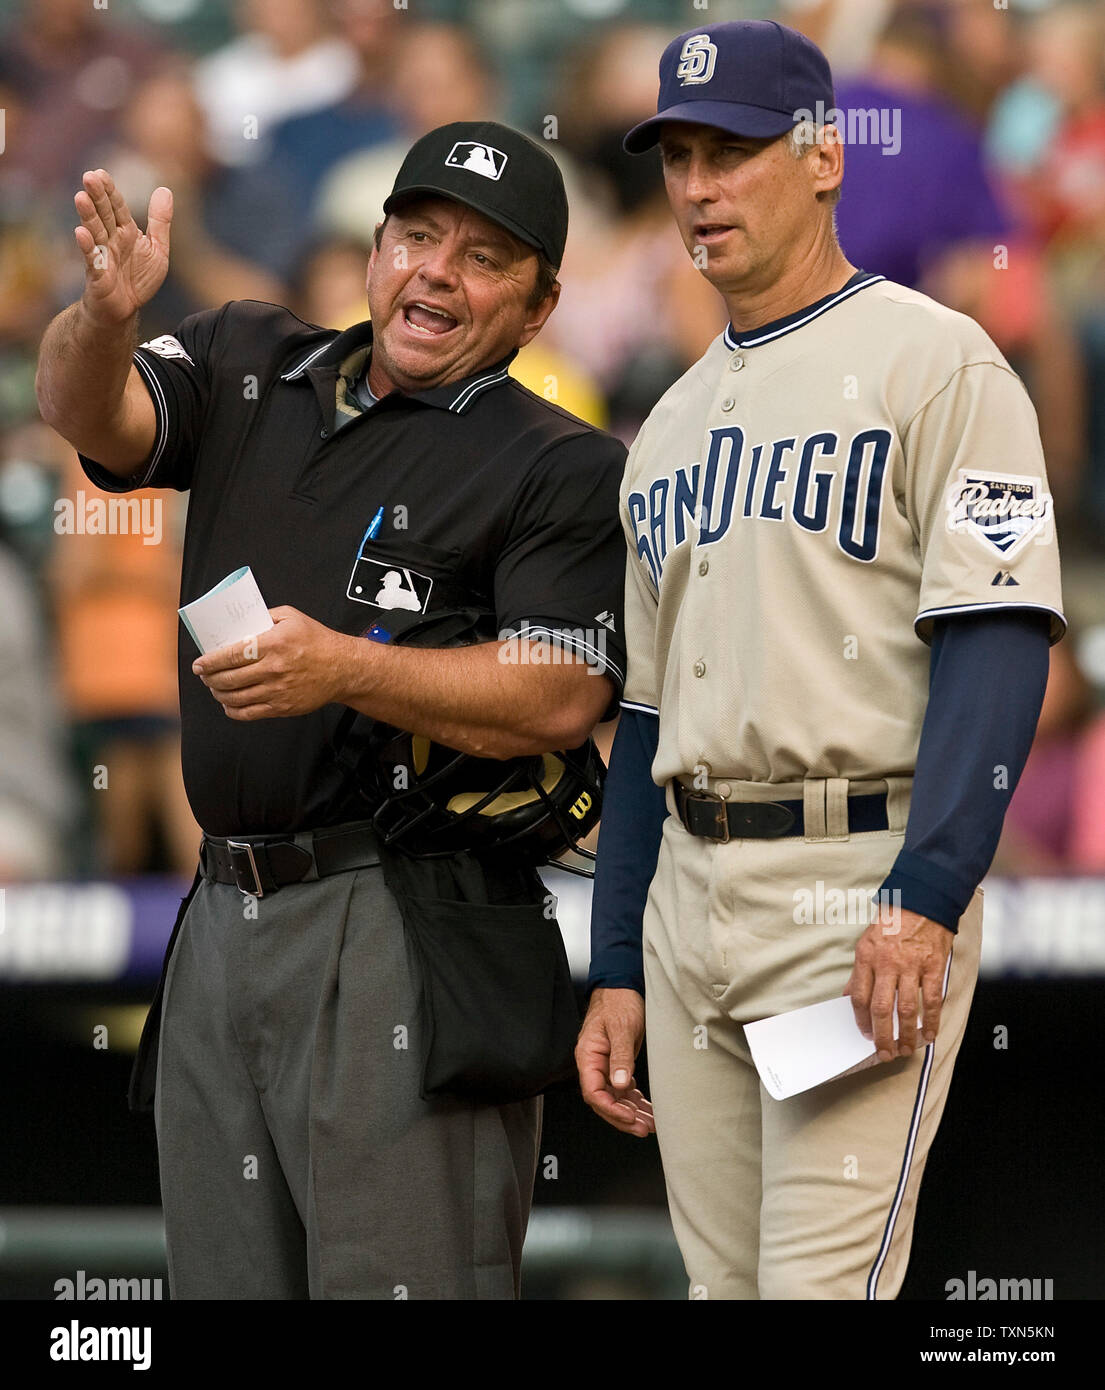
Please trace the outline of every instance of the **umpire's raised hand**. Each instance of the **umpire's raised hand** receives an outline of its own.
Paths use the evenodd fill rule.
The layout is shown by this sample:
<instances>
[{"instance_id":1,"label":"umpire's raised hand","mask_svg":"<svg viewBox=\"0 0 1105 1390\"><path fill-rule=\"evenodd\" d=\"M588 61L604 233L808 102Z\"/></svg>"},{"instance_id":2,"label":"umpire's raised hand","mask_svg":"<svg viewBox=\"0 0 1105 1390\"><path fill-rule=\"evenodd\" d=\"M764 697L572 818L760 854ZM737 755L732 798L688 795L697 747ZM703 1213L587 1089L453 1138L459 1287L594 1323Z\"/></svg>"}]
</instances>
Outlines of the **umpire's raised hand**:
<instances>
[{"instance_id":1,"label":"umpire's raised hand","mask_svg":"<svg viewBox=\"0 0 1105 1390\"><path fill-rule=\"evenodd\" d=\"M83 302L86 311L95 321L119 324L127 322L156 294L168 272L170 226L173 213L173 195L167 187L160 186L153 191L148 208L146 233L140 231L125 201L108 172L103 168L83 173L83 190L74 195L74 204L82 222L73 232L85 260L85 283Z\"/></svg>"},{"instance_id":2,"label":"umpire's raised hand","mask_svg":"<svg viewBox=\"0 0 1105 1390\"><path fill-rule=\"evenodd\" d=\"M43 337L35 383L41 418L75 447L123 479L137 477L154 450L158 422L151 397L132 361L139 309L153 298L167 276L173 199L168 187L156 187L149 201L147 233L140 232L123 198L106 169L84 172L82 190L73 197L82 224L73 233L86 265L83 296L54 318Z\"/></svg>"}]
</instances>

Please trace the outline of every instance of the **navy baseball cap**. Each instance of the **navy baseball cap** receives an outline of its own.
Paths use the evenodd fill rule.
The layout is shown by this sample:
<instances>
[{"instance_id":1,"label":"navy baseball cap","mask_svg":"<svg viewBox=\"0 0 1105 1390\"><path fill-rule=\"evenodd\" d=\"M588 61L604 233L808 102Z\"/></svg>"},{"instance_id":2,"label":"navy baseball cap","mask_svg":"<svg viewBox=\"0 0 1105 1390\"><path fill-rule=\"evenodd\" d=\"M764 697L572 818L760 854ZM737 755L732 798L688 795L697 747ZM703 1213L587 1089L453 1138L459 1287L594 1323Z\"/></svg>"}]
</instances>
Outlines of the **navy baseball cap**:
<instances>
[{"instance_id":1,"label":"navy baseball cap","mask_svg":"<svg viewBox=\"0 0 1105 1390\"><path fill-rule=\"evenodd\" d=\"M629 153L641 153L658 143L664 122L702 123L739 135L776 138L805 118L814 119L818 108L827 113L835 106L831 71L825 56L811 41L794 30L773 21L744 21L719 23L682 34L668 45L659 62L660 86L656 115L633 128L622 143Z\"/></svg>"},{"instance_id":2,"label":"navy baseball cap","mask_svg":"<svg viewBox=\"0 0 1105 1390\"><path fill-rule=\"evenodd\" d=\"M451 123L429 132L414 143L404 160L383 209L388 215L404 201L416 195L440 196L469 206L545 254L554 267L560 268L568 226L568 204L560 169L549 151L521 132L493 121Z\"/></svg>"}]
</instances>

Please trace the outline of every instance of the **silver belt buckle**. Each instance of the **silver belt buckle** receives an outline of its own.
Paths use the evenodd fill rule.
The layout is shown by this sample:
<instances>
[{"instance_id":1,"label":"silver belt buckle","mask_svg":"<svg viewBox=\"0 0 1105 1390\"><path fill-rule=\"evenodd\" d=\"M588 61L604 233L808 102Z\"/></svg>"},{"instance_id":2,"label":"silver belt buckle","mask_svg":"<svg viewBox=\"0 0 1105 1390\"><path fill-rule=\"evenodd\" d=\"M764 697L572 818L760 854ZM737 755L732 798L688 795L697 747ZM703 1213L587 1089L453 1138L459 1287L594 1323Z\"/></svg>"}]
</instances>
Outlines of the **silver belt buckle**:
<instances>
[{"instance_id":1,"label":"silver belt buckle","mask_svg":"<svg viewBox=\"0 0 1105 1390\"><path fill-rule=\"evenodd\" d=\"M231 852L231 863L238 889L244 896L261 898L265 895L262 887L252 845L246 842L237 842L227 839L227 849ZM234 857L234 851L244 852L247 857L254 884L252 888L243 887L237 863Z\"/></svg>"}]
</instances>

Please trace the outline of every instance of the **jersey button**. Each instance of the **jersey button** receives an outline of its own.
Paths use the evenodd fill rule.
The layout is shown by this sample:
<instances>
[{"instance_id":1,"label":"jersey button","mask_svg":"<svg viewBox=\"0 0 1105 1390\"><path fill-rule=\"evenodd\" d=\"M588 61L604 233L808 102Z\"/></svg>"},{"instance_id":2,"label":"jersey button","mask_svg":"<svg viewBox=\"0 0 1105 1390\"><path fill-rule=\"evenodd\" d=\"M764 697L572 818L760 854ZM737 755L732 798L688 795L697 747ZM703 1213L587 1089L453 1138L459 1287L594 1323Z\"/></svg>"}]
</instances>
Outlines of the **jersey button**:
<instances>
[{"instance_id":1,"label":"jersey button","mask_svg":"<svg viewBox=\"0 0 1105 1390\"><path fill-rule=\"evenodd\" d=\"M704 576L708 573L709 567L709 560L704 558L699 562L698 569L699 576Z\"/></svg>"},{"instance_id":2,"label":"jersey button","mask_svg":"<svg viewBox=\"0 0 1105 1390\"><path fill-rule=\"evenodd\" d=\"M723 411L727 412L733 409L735 402L733 397L727 397L722 401L721 408Z\"/></svg>"},{"instance_id":3,"label":"jersey button","mask_svg":"<svg viewBox=\"0 0 1105 1390\"><path fill-rule=\"evenodd\" d=\"M705 661L699 660L695 662L693 669L696 677L700 677L704 676L706 669Z\"/></svg>"},{"instance_id":4,"label":"jersey button","mask_svg":"<svg viewBox=\"0 0 1105 1390\"><path fill-rule=\"evenodd\" d=\"M738 354L735 354L730 361L730 369L734 371L738 371L742 369L745 364L744 358Z\"/></svg>"},{"instance_id":5,"label":"jersey button","mask_svg":"<svg viewBox=\"0 0 1105 1390\"><path fill-rule=\"evenodd\" d=\"M320 432L320 438L324 440L329 437L329 430L324 427Z\"/></svg>"},{"instance_id":6,"label":"jersey button","mask_svg":"<svg viewBox=\"0 0 1105 1390\"><path fill-rule=\"evenodd\" d=\"M717 793L721 798L726 799L730 797L732 789L730 784L726 782L719 782L716 788Z\"/></svg>"}]
</instances>

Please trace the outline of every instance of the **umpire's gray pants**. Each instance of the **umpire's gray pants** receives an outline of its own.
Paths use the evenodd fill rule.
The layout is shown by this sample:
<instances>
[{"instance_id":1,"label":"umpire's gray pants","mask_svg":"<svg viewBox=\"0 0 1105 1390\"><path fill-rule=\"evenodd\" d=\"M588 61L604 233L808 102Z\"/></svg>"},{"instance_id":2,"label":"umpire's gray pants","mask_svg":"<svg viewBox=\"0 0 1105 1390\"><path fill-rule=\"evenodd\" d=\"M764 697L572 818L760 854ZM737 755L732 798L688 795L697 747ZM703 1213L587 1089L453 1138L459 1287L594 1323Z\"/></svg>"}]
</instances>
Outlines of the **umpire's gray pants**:
<instances>
[{"instance_id":1,"label":"umpire's gray pants","mask_svg":"<svg viewBox=\"0 0 1105 1390\"><path fill-rule=\"evenodd\" d=\"M181 927L166 976L155 1105L171 1296L178 1299L508 1299L518 1296L521 1252L535 1178L541 1114L540 1099L499 1107L420 1099L417 983L406 953L400 911L377 866L283 888L258 900L246 899L234 886L201 882Z\"/></svg>"}]
</instances>

